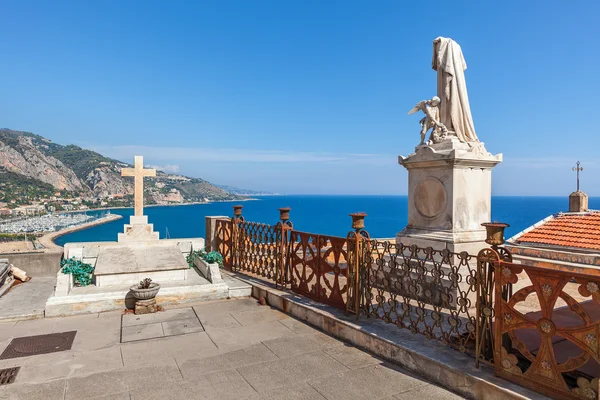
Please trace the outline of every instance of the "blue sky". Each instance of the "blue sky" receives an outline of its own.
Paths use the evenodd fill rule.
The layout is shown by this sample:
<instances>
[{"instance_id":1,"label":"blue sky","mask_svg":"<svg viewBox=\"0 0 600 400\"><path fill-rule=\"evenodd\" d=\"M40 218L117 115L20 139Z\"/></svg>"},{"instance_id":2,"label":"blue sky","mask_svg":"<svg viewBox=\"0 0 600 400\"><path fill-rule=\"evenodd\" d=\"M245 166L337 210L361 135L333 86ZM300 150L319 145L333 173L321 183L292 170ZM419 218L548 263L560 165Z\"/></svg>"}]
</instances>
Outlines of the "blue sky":
<instances>
[{"instance_id":1,"label":"blue sky","mask_svg":"<svg viewBox=\"0 0 600 400\"><path fill-rule=\"evenodd\" d=\"M500 195L568 195L575 187L575 173L570 170L578 159L583 163L582 188L591 195L600 195L598 96L600 87L598 50L600 2L526 1L403 2L397 1L118 1L29 2L0 0L0 25L4 34L0 44L0 127L34 132L62 144L74 143L131 163L134 154L144 155L147 163L221 184L289 193L406 194L408 173L397 164L397 156L410 154L419 140L419 116L406 113L418 101L436 94L436 74L431 68L431 41L439 35L454 38L462 47L468 66L466 77L476 131L490 153L504 153L504 162L493 171L493 193Z\"/></svg>"}]
</instances>

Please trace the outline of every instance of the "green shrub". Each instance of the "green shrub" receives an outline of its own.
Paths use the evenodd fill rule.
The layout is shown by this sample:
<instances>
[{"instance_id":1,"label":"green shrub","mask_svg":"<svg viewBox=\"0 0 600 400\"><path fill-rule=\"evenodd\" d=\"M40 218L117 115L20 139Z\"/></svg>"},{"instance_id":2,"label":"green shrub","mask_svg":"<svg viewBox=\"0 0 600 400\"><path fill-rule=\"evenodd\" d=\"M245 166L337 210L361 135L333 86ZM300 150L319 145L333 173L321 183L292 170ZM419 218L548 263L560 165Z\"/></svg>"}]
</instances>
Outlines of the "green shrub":
<instances>
[{"instance_id":1,"label":"green shrub","mask_svg":"<svg viewBox=\"0 0 600 400\"><path fill-rule=\"evenodd\" d=\"M89 285L92 281L92 274L94 270L93 266L87 263L83 263L83 262L73 257L69 259L63 259L60 264L62 273L67 274L72 274L74 282L76 286L85 286Z\"/></svg>"},{"instance_id":2,"label":"green shrub","mask_svg":"<svg viewBox=\"0 0 600 400\"><path fill-rule=\"evenodd\" d=\"M216 251L206 252L204 248L200 250L193 251L187 256L186 261L191 269L194 265L194 260L199 257L208 263L218 263L219 267L223 267L223 258L221 254Z\"/></svg>"}]
</instances>

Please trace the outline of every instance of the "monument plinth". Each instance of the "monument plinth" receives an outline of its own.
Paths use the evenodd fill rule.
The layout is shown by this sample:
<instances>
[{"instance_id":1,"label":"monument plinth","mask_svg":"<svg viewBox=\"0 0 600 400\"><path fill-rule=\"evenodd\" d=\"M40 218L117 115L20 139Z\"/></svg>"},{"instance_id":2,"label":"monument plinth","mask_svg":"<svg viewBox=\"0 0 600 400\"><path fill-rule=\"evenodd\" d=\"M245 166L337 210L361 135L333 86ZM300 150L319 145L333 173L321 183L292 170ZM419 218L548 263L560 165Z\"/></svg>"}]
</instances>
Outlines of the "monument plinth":
<instances>
[{"instance_id":1,"label":"monument plinth","mask_svg":"<svg viewBox=\"0 0 600 400\"><path fill-rule=\"evenodd\" d=\"M473 145L461 142L455 137L450 137L440 143L417 146L414 153L406 157L399 156L399 164L408 169L408 225L397 236L397 242L407 245L415 244L420 247L431 247L435 249L447 249L454 252L466 251L475 255L481 248L485 247L486 231L480 224L491 220L491 173L493 168L502 161L502 154L494 155L487 152L483 144L479 142Z\"/></svg>"},{"instance_id":2,"label":"monument plinth","mask_svg":"<svg viewBox=\"0 0 600 400\"><path fill-rule=\"evenodd\" d=\"M416 245L420 247L431 247L438 250L445 249L455 252L465 251L475 255L485 246L486 231L480 224L491 221L491 173L493 168L502 161L502 154L491 155L476 134L469 103L464 72L467 66L460 47L453 39L438 37L433 42L433 54L432 67L437 73L437 96L419 102L409 111L408 115L421 111L426 115L421 120L420 143L413 154L406 157L399 156L399 164L408 169L408 225L397 236L397 242L406 245ZM426 142L426 134L431 128L431 135Z\"/></svg>"}]
</instances>

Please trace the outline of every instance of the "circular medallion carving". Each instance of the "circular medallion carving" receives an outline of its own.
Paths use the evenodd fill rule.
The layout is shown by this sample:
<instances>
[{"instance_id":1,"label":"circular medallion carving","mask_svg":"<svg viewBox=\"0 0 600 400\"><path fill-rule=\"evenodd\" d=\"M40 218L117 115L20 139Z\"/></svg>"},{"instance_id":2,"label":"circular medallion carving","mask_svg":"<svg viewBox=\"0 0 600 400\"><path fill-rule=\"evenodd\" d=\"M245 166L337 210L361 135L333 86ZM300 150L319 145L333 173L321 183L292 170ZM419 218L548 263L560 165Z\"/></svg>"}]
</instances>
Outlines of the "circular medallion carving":
<instances>
[{"instance_id":1,"label":"circular medallion carving","mask_svg":"<svg viewBox=\"0 0 600 400\"><path fill-rule=\"evenodd\" d=\"M413 199L416 210L423 216L427 218L435 218L443 212L447 204L447 195L446 190L442 182L435 178L431 177L427 177L418 184L415 189Z\"/></svg>"}]
</instances>

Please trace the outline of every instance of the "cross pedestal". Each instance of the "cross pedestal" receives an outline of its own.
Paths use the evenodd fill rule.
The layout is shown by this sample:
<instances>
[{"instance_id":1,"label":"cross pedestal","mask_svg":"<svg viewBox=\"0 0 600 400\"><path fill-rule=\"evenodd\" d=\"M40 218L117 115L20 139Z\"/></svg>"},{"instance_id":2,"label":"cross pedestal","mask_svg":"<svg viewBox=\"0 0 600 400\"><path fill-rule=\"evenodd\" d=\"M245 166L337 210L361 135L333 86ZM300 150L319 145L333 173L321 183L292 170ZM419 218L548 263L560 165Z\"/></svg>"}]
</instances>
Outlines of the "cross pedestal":
<instances>
[{"instance_id":1,"label":"cross pedestal","mask_svg":"<svg viewBox=\"0 0 600 400\"><path fill-rule=\"evenodd\" d=\"M156 169L143 169L143 156L134 156L134 168L122 168L121 175L125 177L134 177L134 215L130 217L130 224L126 224L124 233L118 233L118 242L143 242L159 240L159 233L153 231L153 224L148 224L148 217L143 214L143 198L144 192L143 177L156 177Z\"/></svg>"}]
</instances>

